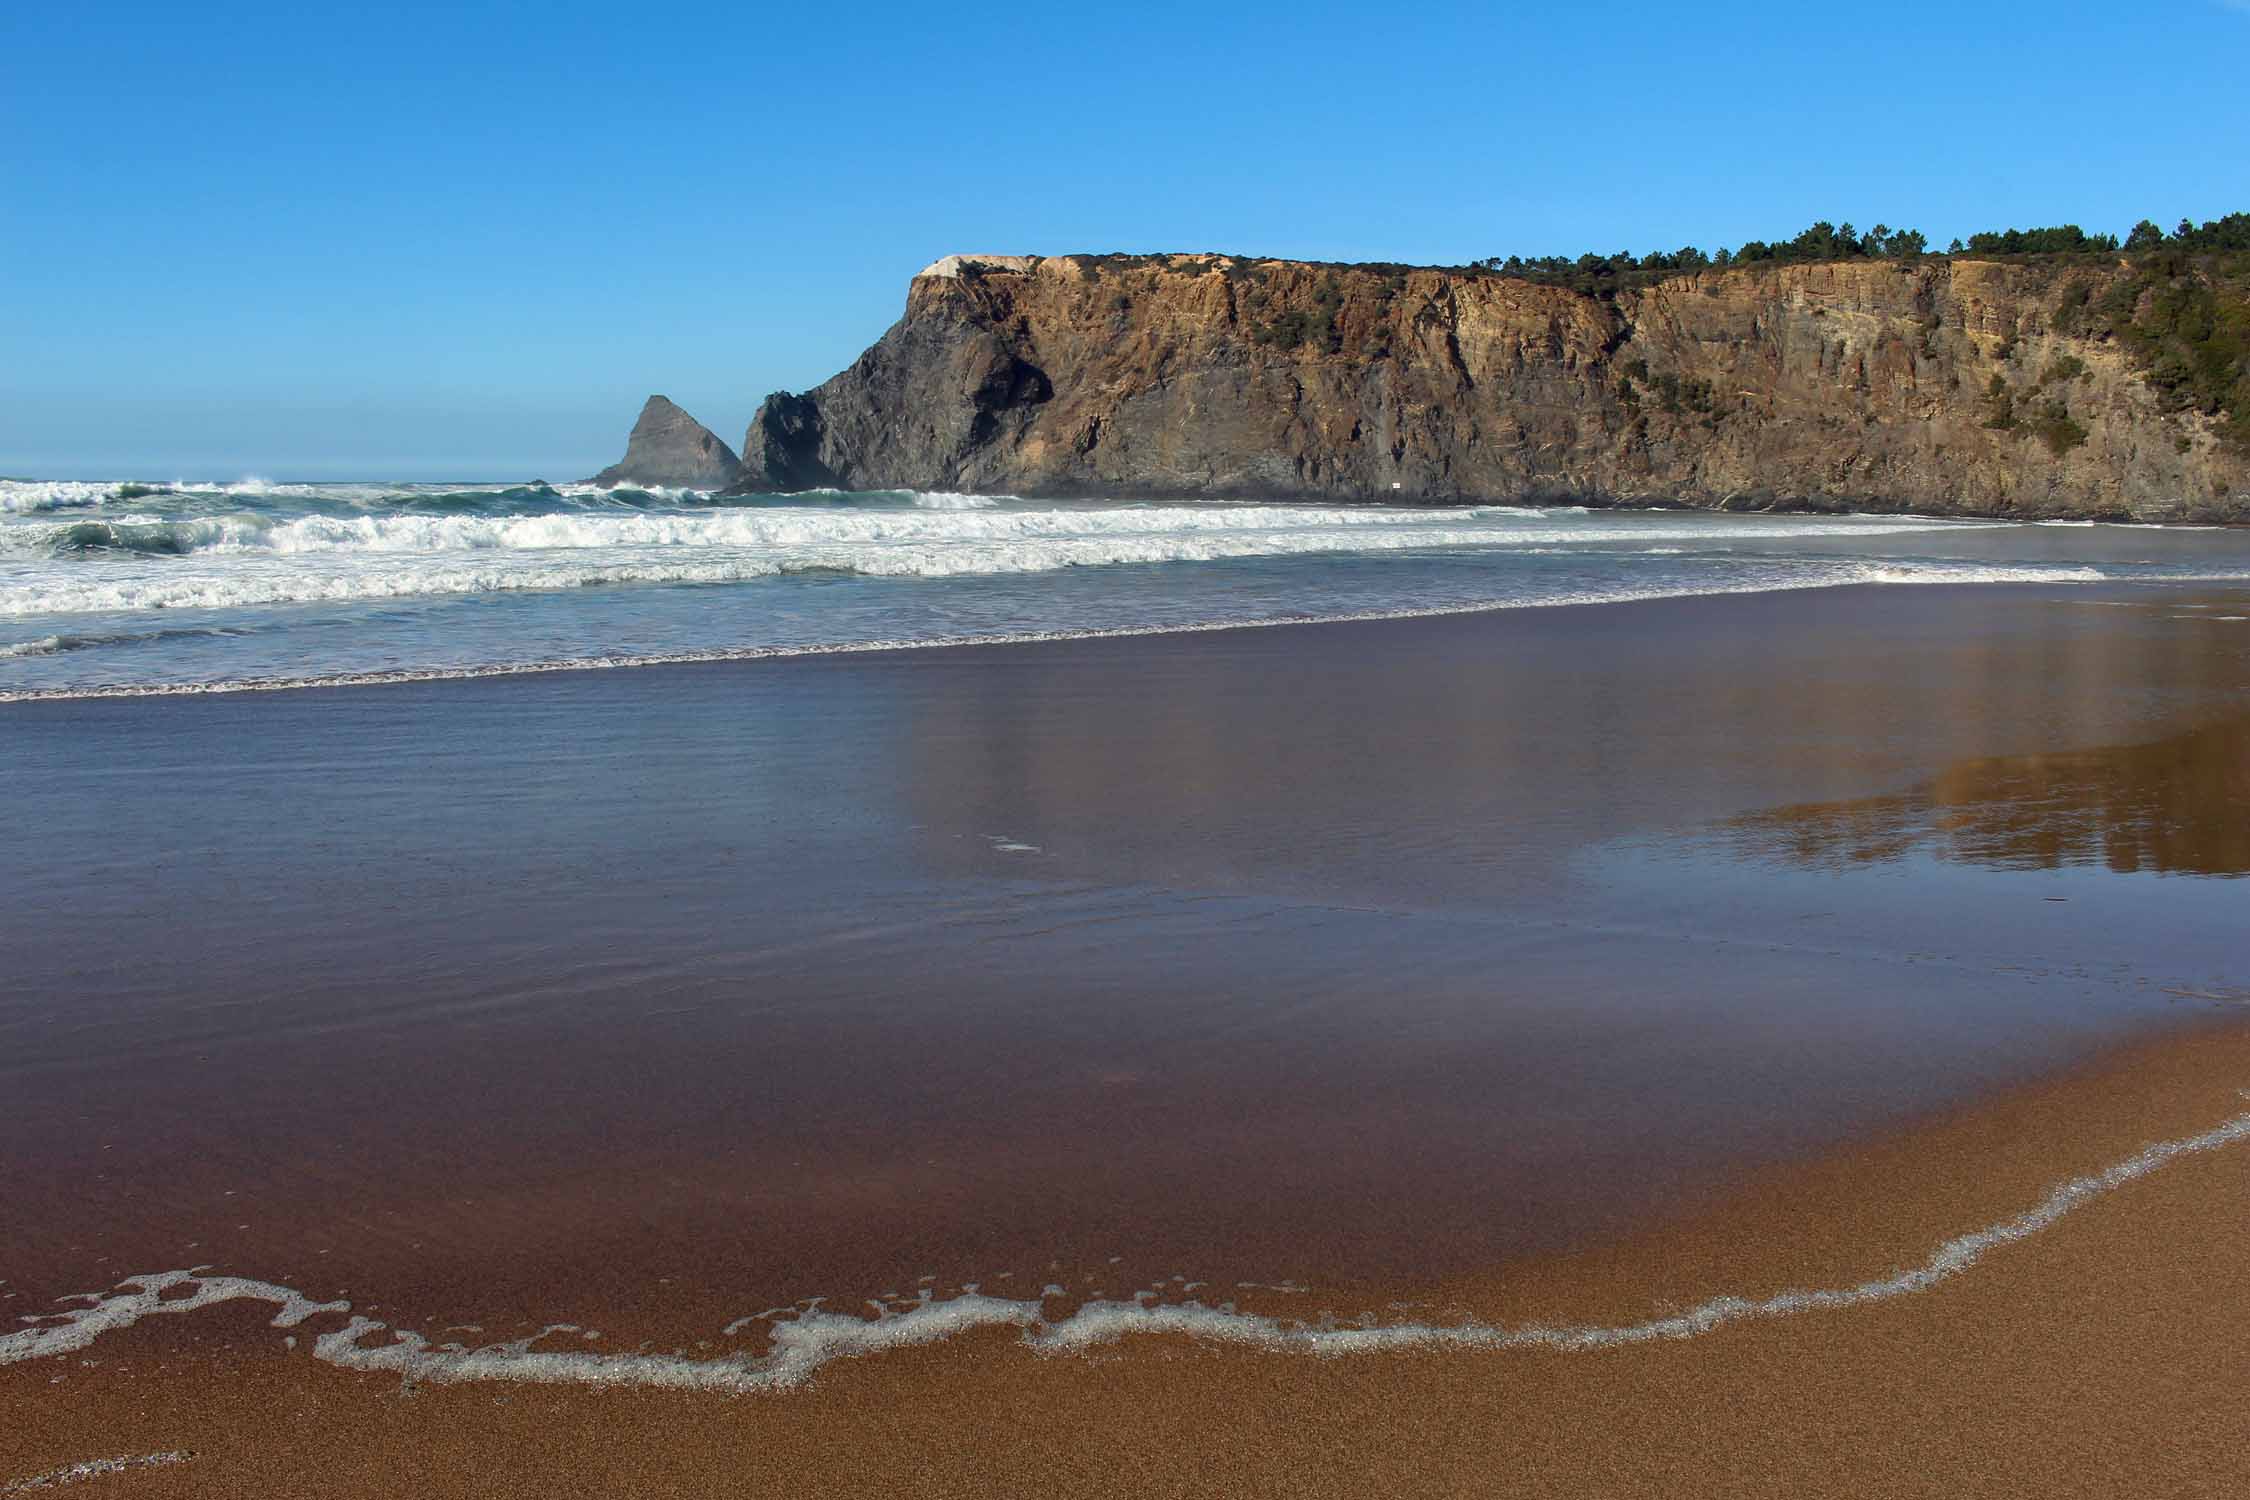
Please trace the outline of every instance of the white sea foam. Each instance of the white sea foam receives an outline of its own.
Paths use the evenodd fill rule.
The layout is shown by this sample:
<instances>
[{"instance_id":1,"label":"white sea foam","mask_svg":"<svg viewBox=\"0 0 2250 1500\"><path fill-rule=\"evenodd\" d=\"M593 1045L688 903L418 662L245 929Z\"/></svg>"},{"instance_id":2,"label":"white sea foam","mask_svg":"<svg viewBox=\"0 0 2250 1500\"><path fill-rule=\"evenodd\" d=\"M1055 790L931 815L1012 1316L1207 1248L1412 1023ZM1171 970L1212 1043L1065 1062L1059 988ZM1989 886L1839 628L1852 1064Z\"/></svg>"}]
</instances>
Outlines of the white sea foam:
<instances>
[{"instance_id":1,"label":"white sea foam","mask_svg":"<svg viewBox=\"0 0 2250 1500\"><path fill-rule=\"evenodd\" d=\"M395 500L397 496L424 491L442 491L461 487L441 485L276 481L256 474L229 481L175 478L168 487L178 493L265 501L280 500L319 500L379 504Z\"/></svg>"},{"instance_id":2,"label":"white sea foam","mask_svg":"<svg viewBox=\"0 0 2250 1500\"><path fill-rule=\"evenodd\" d=\"M153 504L184 497L206 500L221 498L265 502L297 500L326 502L380 509L420 495L485 491L497 494L530 481L489 483L289 482L251 476L229 481L181 478L166 480L0 480L0 514L33 514L94 509L117 499L119 490L129 485L158 491L144 498ZM608 491L573 484L556 492L585 497L607 497ZM652 495L686 501L701 498L702 492L683 490L652 490Z\"/></svg>"},{"instance_id":3,"label":"white sea foam","mask_svg":"<svg viewBox=\"0 0 2250 1500\"><path fill-rule=\"evenodd\" d=\"M2064 528L2097 528L2119 530L2129 529L2180 532L2217 531L2229 529L2223 525L2174 522L2145 522L2051 519L2030 523L2038 526Z\"/></svg>"},{"instance_id":4,"label":"white sea foam","mask_svg":"<svg viewBox=\"0 0 2250 1500\"><path fill-rule=\"evenodd\" d=\"M24 1479L0 1483L0 1496L36 1493L56 1489L86 1480L140 1469L172 1466L190 1461L194 1455L186 1450L169 1450L155 1453L106 1457L87 1460L44 1472Z\"/></svg>"},{"instance_id":5,"label":"white sea foam","mask_svg":"<svg viewBox=\"0 0 2250 1500\"><path fill-rule=\"evenodd\" d=\"M677 1354L611 1354L534 1347L576 1325L556 1324L526 1338L477 1346L438 1342L274 1283L184 1270L132 1276L110 1291L67 1299L81 1304L0 1336L0 1366L83 1351L103 1336L154 1316L180 1315L234 1300L274 1304L273 1327L292 1328L322 1314L342 1316L344 1324L315 1338L313 1355L339 1367L430 1383L507 1382L750 1393L795 1388L834 1360L941 1342L978 1329L1017 1329L1028 1348L1051 1355L1078 1353L1134 1336L1168 1334L1271 1351L1330 1357L1408 1350L1587 1352L1699 1337L1731 1324L1841 1311L1915 1295L1967 1273L1992 1253L2049 1229L2073 1211L2183 1157L2250 1140L2250 1112L2196 1135L2158 1142L2099 1172L2064 1181L2029 1209L1941 1243L1919 1264L1848 1285L1758 1295L1720 1295L1680 1311L1624 1323L1501 1325L1268 1316L1195 1300L1163 1301L1158 1289L1124 1300L1093 1300L1060 1317L1049 1317L1044 1300L992 1298L973 1286L945 1299L926 1291L903 1310L875 1303L870 1319L822 1310L814 1303L792 1316L775 1310L766 1353L697 1359Z\"/></svg>"},{"instance_id":6,"label":"white sea foam","mask_svg":"<svg viewBox=\"0 0 2250 1500\"><path fill-rule=\"evenodd\" d=\"M184 552L309 554L334 552L415 553L652 548L741 548L776 555L832 558L842 553L978 548L1036 545L1079 548L1059 563L1160 560L1173 548L1224 546L1223 538L1239 538L1245 551L1353 550L1384 546L1520 546L1715 539L1708 525L1527 527L1510 523L1543 517L1535 511L1268 506L1062 508L994 513L975 496L922 496L930 507L905 510L785 507L674 512L574 513L509 516L398 514L278 518L248 513L163 522L168 548ZM1780 521L1727 526L1723 539L1766 540L1834 534L1833 526ZM1899 522L1851 528L1854 538L1930 530L1926 523ZM20 546L26 533L18 527L9 534ZM917 563L899 571L926 571Z\"/></svg>"},{"instance_id":7,"label":"white sea foam","mask_svg":"<svg viewBox=\"0 0 2250 1500\"><path fill-rule=\"evenodd\" d=\"M74 509L96 505L111 495L118 486L116 482L0 480L0 513L29 514Z\"/></svg>"},{"instance_id":8,"label":"white sea foam","mask_svg":"<svg viewBox=\"0 0 2250 1500\"><path fill-rule=\"evenodd\" d=\"M1968 563L1918 561L1870 567L1866 581L1890 584L1951 583L2088 583L2108 581L2113 575L2091 566L1991 565Z\"/></svg>"},{"instance_id":9,"label":"white sea foam","mask_svg":"<svg viewBox=\"0 0 2250 1500\"><path fill-rule=\"evenodd\" d=\"M1345 610L1102 627L1012 630L790 644L730 646L669 651L575 656L462 666L412 667L219 680L115 683L0 690L0 704L95 698L136 698L377 686L557 673L899 651L915 651L1210 633L1219 631L1434 618L1536 608L1557 608L1811 590L1873 584L1939 584L1973 582L2079 582L2075 577L2028 576L2041 570L2015 570L2025 576L1987 577L1988 569L1950 570L1934 563L1928 572L1860 564L1836 564L1758 579L1709 584L1681 583L1555 592L1534 596L1379 609ZM2250 580L2250 573L2206 577Z\"/></svg>"},{"instance_id":10,"label":"white sea foam","mask_svg":"<svg viewBox=\"0 0 2250 1500\"><path fill-rule=\"evenodd\" d=\"M777 645L726 646L669 651L576 656L459 666L414 667L216 680L114 683L0 690L0 703L99 698L135 698L373 686L571 672L818 656L1196 634L1218 631L1419 619L1533 608L1555 608L1817 589L1873 582L1861 566L1839 565L1823 573L1801 572L1767 579L1707 584L1645 585L1384 609L1342 610L1101 627L1011 630ZM1922 578L1898 577L1889 582L1956 582L1943 574Z\"/></svg>"},{"instance_id":11,"label":"white sea foam","mask_svg":"<svg viewBox=\"0 0 2250 1500\"><path fill-rule=\"evenodd\" d=\"M574 499L608 499L620 491L649 495L654 498L677 504L688 504L707 500L713 492L687 487L673 487L624 483L605 487L589 483L566 483L552 487L557 494Z\"/></svg>"},{"instance_id":12,"label":"white sea foam","mask_svg":"<svg viewBox=\"0 0 2250 1500\"><path fill-rule=\"evenodd\" d=\"M1526 552L1547 548L1712 540L1707 526L1537 524L1513 516L1463 524L1462 512L1246 506L1016 511L861 510L792 508L666 513L578 513L501 517L450 515L309 515L286 520L247 514L185 519L155 526L70 527L33 536L21 525L0 531L0 562L33 551L0 599L0 616L254 605L634 583L724 583L814 570L891 577L944 577L1035 572L1069 567L1201 561L1311 554L1475 549ZM1728 525L1729 540L1770 540L1820 534L1799 522ZM115 549L99 567L45 558L43 550L64 544ZM1920 524L1855 528L1857 536L1916 532ZM2045 570L2045 581L2068 581L2081 573Z\"/></svg>"},{"instance_id":13,"label":"white sea foam","mask_svg":"<svg viewBox=\"0 0 2250 1500\"><path fill-rule=\"evenodd\" d=\"M364 682L1085 635L1077 620L1119 635L1867 584L2235 581L2242 578L2240 551L2214 551L2235 573L2091 554L2035 561L2012 554L2020 525L1925 518L1759 515L1332 504L1056 502L909 490L710 504L688 490L626 499L587 484L515 494L442 485L284 485L256 479L131 502L92 482L44 495L61 509L0 514L0 619L20 619L15 645L0 644L9 698ZM979 590L856 589L817 596L762 589L701 625L693 594L572 601L579 589L639 585L727 585L792 576L979 580L1105 566L1196 564L1297 557L1335 557L1336 568L1304 567L1299 595L1276 569L1258 569L1246 596L1232 570L1213 570L1199 609L1191 570ZM116 647L165 637L147 624L154 611L249 615L264 629L337 616L366 619L369 604L508 593L551 596L481 618L466 651L436 611L426 627L384 615L379 644L358 633L291 636L304 650L244 648L239 667L207 645L160 646L120 660ZM1365 565L1384 558L1416 559L1383 575Z\"/></svg>"}]
</instances>

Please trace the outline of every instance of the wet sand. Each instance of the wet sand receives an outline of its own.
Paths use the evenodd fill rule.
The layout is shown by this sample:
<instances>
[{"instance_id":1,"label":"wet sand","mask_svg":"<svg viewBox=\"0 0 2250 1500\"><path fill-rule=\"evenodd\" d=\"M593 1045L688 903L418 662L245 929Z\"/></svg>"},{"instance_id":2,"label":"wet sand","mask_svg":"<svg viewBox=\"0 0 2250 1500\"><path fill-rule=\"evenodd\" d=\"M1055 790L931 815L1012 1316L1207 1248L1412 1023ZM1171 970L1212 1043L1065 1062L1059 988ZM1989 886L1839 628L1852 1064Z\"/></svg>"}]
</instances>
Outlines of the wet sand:
<instances>
[{"instance_id":1,"label":"wet sand","mask_svg":"<svg viewBox=\"0 0 2250 1500\"><path fill-rule=\"evenodd\" d=\"M134 1273L208 1266L471 1345L577 1323L586 1352L726 1353L733 1320L791 1303L1066 1288L1055 1308L1199 1279L1260 1314L1631 1322L1712 1296L1855 1284L2034 1205L2056 1183L2239 1114L2250 1061L2241 1027L2250 631L2197 620L2176 593L1936 588L1685 601L1483 617L179 702L18 705L6 718L27 856L1 865L0 1038L0 1315L20 1319ZM0 1485L113 1455L196 1454L78 1482L161 1493L1495 1493L2114 1491L2137 1464L2167 1493L2222 1492L2243 1269L2235 1242L2247 1146L2180 1159L1914 1297L1590 1354L1516 1350L1320 1358L1153 1338L1044 1358L1006 1328L823 1367L808 1388L746 1397L401 1382L323 1365L251 1303L150 1320L68 1355L0 1365Z\"/></svg>"},{"instance_id":2,"label":"wet sand","mask_svg":"<svg viewBox=\"0 0 2250 1500\"><path fill-rule=\"evenodd\" d=\"M19 1419L0 1435L0 1475L19 1480L93 1458L186 1451L189 1461L85 1482L145 1495L1122 1495L1271 1494L2222 1495L2238 1493L2250 1419L2238 1396L2250 1367L2250 1143L2173 1160L1930 1289L1872 1305L1727 1326L1693 1338L1579 1353L1522 1351L1307 1357L1147 1336L1081 1356L1034 1355L1002 1333L830 1366L809 1389L752 1397L497 1386L418 1386L335 1371L298 1354L230 1351L222 1330L144 1325L87 1361L0 1368L0 1398ZM1939 1242L2033 1206L2056 1184L2250 1109L2250 1024L2217 1022L1805 1165L1765 1173L1705 1215L1592 1252L1531 1260L1488 1278L1394 1291L1505 1322L1635 1319L1717 1295L1851 1284L1917 1263Z\"/></svg>"}]
</instances>

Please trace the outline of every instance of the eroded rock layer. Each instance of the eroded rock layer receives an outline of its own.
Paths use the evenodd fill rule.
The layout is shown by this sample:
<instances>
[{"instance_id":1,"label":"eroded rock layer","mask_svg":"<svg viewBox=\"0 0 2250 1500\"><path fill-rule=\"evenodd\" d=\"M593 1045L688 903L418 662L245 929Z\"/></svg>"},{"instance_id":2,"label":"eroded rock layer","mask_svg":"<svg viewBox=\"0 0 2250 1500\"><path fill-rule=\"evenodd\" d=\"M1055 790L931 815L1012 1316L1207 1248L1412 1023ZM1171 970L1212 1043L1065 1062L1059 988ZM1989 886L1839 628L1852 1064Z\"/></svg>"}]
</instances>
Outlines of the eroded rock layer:
<instances>
[{"instance_id":1,"label":"eroded rock layer","mask_svg":"<svg viewBox=\"0 0 2250 1500\"><path fill-rule=\"evenodd\" d=\"M1120 259L948 256L911 281L905 316L848 369L808 394L770 396L748 428L738 490L917 487L1041 495L1297 497L1411 501L1558 499L2161 519L2250 519L2250 457L2201 413L2173 410L2114 342L2076 328L2071 315L2132 274L2127 267L1930 259L1712 270L1605 297L1494 275L1188 256Z\"/></svg>"}]
</instances>

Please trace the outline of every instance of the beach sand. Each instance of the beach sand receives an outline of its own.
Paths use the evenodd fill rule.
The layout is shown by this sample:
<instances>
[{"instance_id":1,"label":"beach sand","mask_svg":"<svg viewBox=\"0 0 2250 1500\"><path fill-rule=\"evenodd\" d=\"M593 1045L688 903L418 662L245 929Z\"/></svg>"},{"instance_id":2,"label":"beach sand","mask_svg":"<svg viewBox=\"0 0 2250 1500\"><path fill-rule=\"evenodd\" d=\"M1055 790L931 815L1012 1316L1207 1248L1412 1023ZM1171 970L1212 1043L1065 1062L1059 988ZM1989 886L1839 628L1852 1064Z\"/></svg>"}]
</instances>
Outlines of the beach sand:
<instances>
[{"instance_id":1,"label":"beach sand","mask_svg":"<svg viewBox=\"0 0 2250 1500\"><path fill-rule=\"evenodd\" d=\"M2250 1421L2239 1395L2250 1370L2250 1141L2174 1159L1930 1289L1868 1305L1742 1323L1688 1338L1589 1352L1404 1353L1325 1358L1141 1336L1082 1355L1035 1355L1004 1331L830 1366L803 1390L738 1397L500 1385L418 1386L330 1369L297 1352L244 1353L227 1338L257 1323L231 1309L136 1328L81 1358L0 1368L0 1477L17 1482L95 1458L185 1451L188 1461L85 1480L81 1492L147 1495L1674 1495L2239 1495ZM1920 1263L1940 1242L2034 1207L2057 1182L2124 1160L2154 1141L2198 1133L2250 1109L2250 1026L2223 1018L1820 1159L1763 1174L1706 1214L1590 1252L1534 1259L1482 1278L1395 1293L1507 1322L1633 1320L1715 1296L1846 1285Z\"/></svg>"},{"instance_id":2,"label":"beach sand","mask_svg":"<svg viewBox=\"0 0 2250 1500\"><path fill-rule=\"evenodd\" d=\"M1603 1326L1890 1275L2156 1143L2199 1136L2250 1109L2243 924L2250 635L2185 617L2172 595L1937 588L1686 600L1581 610L168 702L17 704L4 720L29 857L0 864L0 1091L0 1333L132 1274L201 1267L282 1284L440 1342L501 1343L568 1321L539 1348L723 1355L730 1322L782 1304L1067 1288L1051 1310L1155 1287L1276 1317ZM1043 1355L1006 1327L824 1365L802 1388L740 1395L420 1380L340 1369L313 1356L338 1314L283 1330L253 1301L148 1319L67 1353L0 1363L0 1491L225 1495L1113 1494L2224 1494L2240 1492L2249 1141L2172 1159L1924 1291L1604 1350L1421 1350L1331 1358L1158 1335Z\"/></svg>"}]
</instances>

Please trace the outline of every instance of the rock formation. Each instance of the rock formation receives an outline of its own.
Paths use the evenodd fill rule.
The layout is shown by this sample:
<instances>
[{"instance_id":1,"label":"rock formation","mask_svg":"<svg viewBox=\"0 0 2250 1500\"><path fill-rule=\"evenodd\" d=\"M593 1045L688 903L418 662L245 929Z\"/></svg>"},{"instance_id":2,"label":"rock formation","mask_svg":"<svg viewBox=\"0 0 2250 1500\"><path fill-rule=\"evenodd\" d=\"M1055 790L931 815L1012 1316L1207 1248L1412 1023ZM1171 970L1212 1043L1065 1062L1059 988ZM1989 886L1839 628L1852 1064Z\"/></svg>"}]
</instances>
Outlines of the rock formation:
<instances>
[{"instance_id":1,"label":"rock formation","mask_svg":"<svg viewBox=\"0 0 2250 1500\"><path fill-rule=\"evenodd\" d=\"M2072 313L2133 272L2120 264L1870 260L1709 270L1602 296L1485 272L1333 266L1203 255L1136 258L947 256L911 281L904 317L845 371L809 393L768 397L746 434L738 491L912 487L1038 495L1286 497L1420 502L1525 500L1912 510L1972 514L2250 520L2250 456L2200 413L2172 410L2119 346L2077 328Z\"/></svg>"},{"instance_id":2,"label":"rock formation","mask_svg":"<svg viewBox=\"0 0 2250 1500\"><path fill-rule=\"evenodd\" d=\"M660 486L710 490L722 488L738 480L742 467L734 451L664 395L650 395L631 432L624 458L587 482L604 486Z\"/></svg>"}]
</instances>

